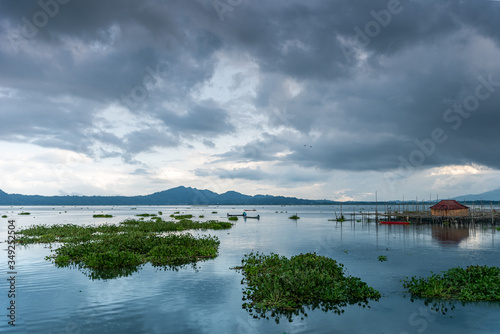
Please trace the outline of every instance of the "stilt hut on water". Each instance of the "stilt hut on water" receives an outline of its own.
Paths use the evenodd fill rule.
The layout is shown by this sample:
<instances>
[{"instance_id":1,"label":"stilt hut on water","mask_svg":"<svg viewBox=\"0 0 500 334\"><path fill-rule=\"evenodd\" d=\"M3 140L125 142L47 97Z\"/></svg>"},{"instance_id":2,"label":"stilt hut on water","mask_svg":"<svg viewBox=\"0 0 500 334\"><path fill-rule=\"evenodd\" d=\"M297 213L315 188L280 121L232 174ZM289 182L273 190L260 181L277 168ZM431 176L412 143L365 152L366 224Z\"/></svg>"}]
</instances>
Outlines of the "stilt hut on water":
<instances>
[{"instance_id":1,"label":"stilt hut on water","mask_svg":"<svg viewBox=\"0 0 500 334\"><path fill-rule=\"evenodd\" d=\"M469 213L469 208L459 203L455 200L443 200L435 205L430 207L432 216L467 216Z\"/></svg>"}]
</instances>

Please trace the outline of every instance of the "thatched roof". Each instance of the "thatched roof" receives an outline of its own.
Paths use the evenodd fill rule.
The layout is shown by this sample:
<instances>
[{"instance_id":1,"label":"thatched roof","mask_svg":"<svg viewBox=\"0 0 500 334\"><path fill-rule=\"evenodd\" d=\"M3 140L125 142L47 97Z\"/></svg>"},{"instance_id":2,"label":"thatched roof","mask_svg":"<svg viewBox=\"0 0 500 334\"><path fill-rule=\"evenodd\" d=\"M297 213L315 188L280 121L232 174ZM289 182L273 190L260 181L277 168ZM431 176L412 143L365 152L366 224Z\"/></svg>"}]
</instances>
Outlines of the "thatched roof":
<instances>
[{"instance_id":1,"label":"thatched roof","mask_svg":"<svg viewBox=\"0 0 500 334\"><path fill-rule=\"evenodd\" d=\"M459 203L455 200L443 200L441 201L435 205L430 207L431 209L438 210L454 210L469 209L468 207L463 205Z\"/></svg>"}]
</instances>

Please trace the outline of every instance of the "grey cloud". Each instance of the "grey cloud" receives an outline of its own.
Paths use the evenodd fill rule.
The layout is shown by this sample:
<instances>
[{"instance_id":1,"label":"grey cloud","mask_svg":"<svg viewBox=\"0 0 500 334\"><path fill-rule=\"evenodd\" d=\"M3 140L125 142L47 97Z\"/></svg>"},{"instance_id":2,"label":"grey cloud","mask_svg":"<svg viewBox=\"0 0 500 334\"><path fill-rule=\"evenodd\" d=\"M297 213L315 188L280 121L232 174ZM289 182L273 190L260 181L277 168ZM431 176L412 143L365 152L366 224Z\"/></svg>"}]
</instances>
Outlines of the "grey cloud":
<instances>
[{"instance_id":1,"label":"grey cloud","mask_svg":"<svg viewBox=\"0 0 500 334\"><path fill-rule=\"evenodd\" d=\"M365 29L367 22L377 22L372 13L387 10L388 0L371 0L243 2L222 22L210 1L149 1L115 0L85 2L74 0L59 8L59 12L15 53L8 42L12 34L19 34L23 16L30 19L41 7L34 1L3 1L1 10L0 85L18 92L19 100L0 96L1 104L0 139L10 141L29 142L48 147L58 147L90 153L84 149L98 143L114 147L101 152L102 157L120 154L130 162L135 154L159 147L190 146L189 141L198 141L215 150L214 137L235 132L231 110L211 100L195 101L192 94L211 79L218 64L218 53L253 60L259 67L259 82L253 104L258 114L265 117L274 134L262 133L259 140L251 139L227 152L215 154L220 160L259 161L331 170L390 170L398 167L400 156L407 158L418 148L414 141L428 139L435 128L443 128L447 137L423 162L422 167L459 163L478 163L499 169L497 125L499 117L500 87L496 85L490 95L470 117L445 121L443 117L448 109L475 93L479 75L500 82L500 67L497 60L500 54L500 2L468 0L469 1L401 0L401 10L364 45L354 28ZM123 138L113 133L102 133L96 138L87 134L97 132L93 122L96 111L117 100L134 114L162 120L163 127L136 131ZM136 106L127 105L122 99L144 83L149 68L154 68L159 64L168 64L168 73L163 73L157 85L146 87L148 97ZM291 96L283 83L291 77L303 88L299 94ZM231 77L230 88L240 87L242 76L236 74ZM355 57L347 60L341 47L355 48ZM276 155L289 150L289 155Z\"/></svg>"},{"instance_id":2,"label":"grey cloud","mask_svg":"<svg viewBox=\"0 0 500 334\"><path fill-rule=\"evenodd\" d=\"M270 174L264 172L259 168L250 168L247 167L243 168L235 168L231 170L224 169L220 168L208 169L198 169L194 171L197 176L205 177L209 176L212 177L216 177L222 179L240 179L256 181L262 180L270 178Z\"/></svg>"},{"instance_id":3,"label":"grey cloud","mask_svg":"<svg viewBox=\"0 0 500 334\"><path fill-rule=\"evenodd\" d=\"M174 137L169 134L165 132L160 131L156 129L147 129L145 130L135 131L127 135L125 139L125 143L127 148L127 152L134 153L142 152L146 151L150 151L156 147L174 147L179 145L179 141L178 138Z\"/></svg>"},{"instance_id":4,"label":"grey cloud","mask_svg":"<svg viewBox=\"0 0 500 334\"><path fill-rule=\"evenodd\" d=\"M179 132L186 131L191 134L203 134L218 135L233 131L234 127L230 122L228 112L216 106L209 101L202 101L202 104L197 104L191 105L185 114L179 115L173 112L164 111L165 113L158 116L164 121L165 125L173 129L177 129Z\"/></svg>"}]
</instances>

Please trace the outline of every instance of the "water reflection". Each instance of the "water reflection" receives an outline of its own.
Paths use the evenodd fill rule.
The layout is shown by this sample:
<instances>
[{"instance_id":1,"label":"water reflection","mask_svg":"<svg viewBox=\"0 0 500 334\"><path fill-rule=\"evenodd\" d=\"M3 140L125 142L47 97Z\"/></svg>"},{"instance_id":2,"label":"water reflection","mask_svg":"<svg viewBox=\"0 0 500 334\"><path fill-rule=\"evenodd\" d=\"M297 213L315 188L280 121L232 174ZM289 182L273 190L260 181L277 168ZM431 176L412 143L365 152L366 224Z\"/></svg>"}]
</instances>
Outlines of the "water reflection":
<instances>
[{"instance_id":1,"label":"water reflection","mask_svg":"<svg viewBox=\"0 0 500 334\"><path fill-rule=\"evenodd\" d=\"M429 311L436 314L440 314L445 315L454 310L455 310L456 306L466 306L466 303L462 301L458 301L454 300L448 301L440 299L432 298L413 298L410 299L412 303L420 300L424 300L424 305L428 307Z\"/></svg>"},{"instance_id":2,"label":"water reflection","mask_svg":"<svg viewBox=\"0 0 500 334\"><path fill-rule=\"evenodd\" d=\"M457 229L456 225L444 226L421 225L401 226L379 225L374 222L329 222L338 207L274 207L259 208L260 220L238 221L231 231L215 231L221 242L219 256L215 259L201 263L199 270L164 271L147 264L129 277L103 280L90 280L78 270L59 269L43 257L51 255L50 249L40 245L19 248L18 270L22 279L19 283L19 319L26 325L17 326L12 333L60 333L68 331L68 321L78 324L71 332L129 333L329 333L333 331L341 333L467 333L490 334L498 327L499 302L467 302L465 306L460 302L423 305L426 299L415 298L413 304L399 280L405 277L428 275L429 271L438 272L454 267L465 266L478 263L498 267L498 248L500 233L489 224L462 225L458 229L469 229L462 240L437 236ZM351 275L360 277L383 294L383 298L366 306L348 305L336 311L325 312L309 307L280 314L268 311L264 314L270 319L262 321L262 312L253 311L250 317L248 310L241 309L242 295L241 274L228 269L240 263L242 255L253 250L276 252L289 256L313 251L340 261L348 267ZM18 229L36 224L96 224L92 217L92 213L110 212L110 207L85 209L76 208L48 208L23 208L31 212L33 217L15 216ZM154 213L162 209L165 216L175 211L187 211L184 207L140 207L136 210L114 207L115 216L107 223L116 223L135 216L137 211ZM205 207L192 209L189 213L216 219L215 211L225 214L231 207ZM292 222L288 217L297 212L301 220ZM0 234L6 238L7 229L5 224L0 227ZM387 255L388 261L378 262L377 255ZM6 272L6 261L1 261L0 270ZM356 207L354 211L359 212L363 207ZM201 231L195 235L201 235L207 232ZM290 212L276 213L283 210Z\"/></svg>"},{"instance_id":3,"label":"water reflection","mask_svg":"<svg viewBox=\"0 0 500 334\"><path fill-rule=\"evenodd\" d=\"M307 311L311 312L318 309L326 313L331 312L338 315L343 314L346 307L356 304L363 308L370 308L368 299L363 301L353 302L327 302L317 301L307 306L301 306L295 309L286 310L276 309L268 309L253 307L246 307L247 304L243 303L242 308L246 309L254 319L265 319L269 320L272 318L278 325L282 319L285 319L289 322L293 322L293 320L303 320L308 316Z\"/></svg>"},{"instance_id":4,"label":"water reflection","mask_svg":"<svg viewBox=\"0 0 500 334\"><path fill-rule=\"evenodd\" d=\"M458 227L442 225L441 226L433 225L432 228L432 237L438 241L441 245L446 246L458 246L458 244L469 237L470 233L468 227L461 227L463 226Z\"/></svg>"},{"instance_id":5,"label":"water reflection","mask_svg":"<svg viewBox=\"0 0 500 334\"><path fill-rule=\"evenodd\" d=\"M55 263L56 267L61 268L65 268L67 267L79 270L92 280L108 280L117 278L122 277L127 277L139 271L143 266L143 264L136 266L113 268L99 269L93 268L89 268L84 265L78 264L59 264ZM156 265L152 264L152 266L158 270L169 271L178 271L182 269L186 269L190 268L197 272L198 272L197 267L198 263L196 262L194 263L183 264L177 265ZM208 259L202 259L197 262L204 262Z\"/></svg>"}]
</instances>

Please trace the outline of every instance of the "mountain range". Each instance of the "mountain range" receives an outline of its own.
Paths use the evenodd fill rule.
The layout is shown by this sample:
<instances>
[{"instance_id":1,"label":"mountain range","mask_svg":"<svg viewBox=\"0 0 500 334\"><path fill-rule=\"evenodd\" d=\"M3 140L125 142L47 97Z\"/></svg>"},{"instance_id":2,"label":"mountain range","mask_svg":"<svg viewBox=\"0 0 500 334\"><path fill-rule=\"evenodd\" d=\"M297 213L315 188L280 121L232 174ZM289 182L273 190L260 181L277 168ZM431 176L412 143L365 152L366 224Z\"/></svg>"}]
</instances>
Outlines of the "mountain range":
<instances>
[{"instance_id":1,"label":"mountain range","mask_svg":"<svg viewBox=\"0 0 500 334\"><path fill-rule=\"evenodd\" d=\"M178 187L144 196L51 196L8 194L0 190L0 205L300 205L335 204L336 202L325 200L314 200L300 199L293 197L262 195L249 196L233 191L229 191L222 194L218 194L209 190L200 190L195 188L179 186Z\"/></svg>"},{"instance_id":2,"label":"mountain range","mask_svg":"<svg viewBox=\"0 0 500 334\"><path fill-rule=\"evenodd\" d=\"M455 197L454 199L458 201L493 201L495 202L500 201L500 188L498 189L497 189L479 194L472 194Z\"/></svg>"},{"instance_id":3,"label":"mountain range","mask_svg":"<svg viewBox=\"0 0 500 334\"><path fill-rule=\"evenodd\" d=\"M147 195L137 196L77 196L73 195L61 196L52 196L8 194L0 189L0 205L303 205L338 204L375 203L373 202L359 202L355 201L345 202L341 202L325 200L314 200L302 199L291 197L264 195L254 195L256 196L245 195L234 191L230 191L220 194L207 190L200 190L195 188L179 186L178 187ZM500 188L495 190L480 194L459 196L452 198L459 201L500 201ZM385 203L395 203L401 201L391 201Z\"/></svg>"}]
</instances>

